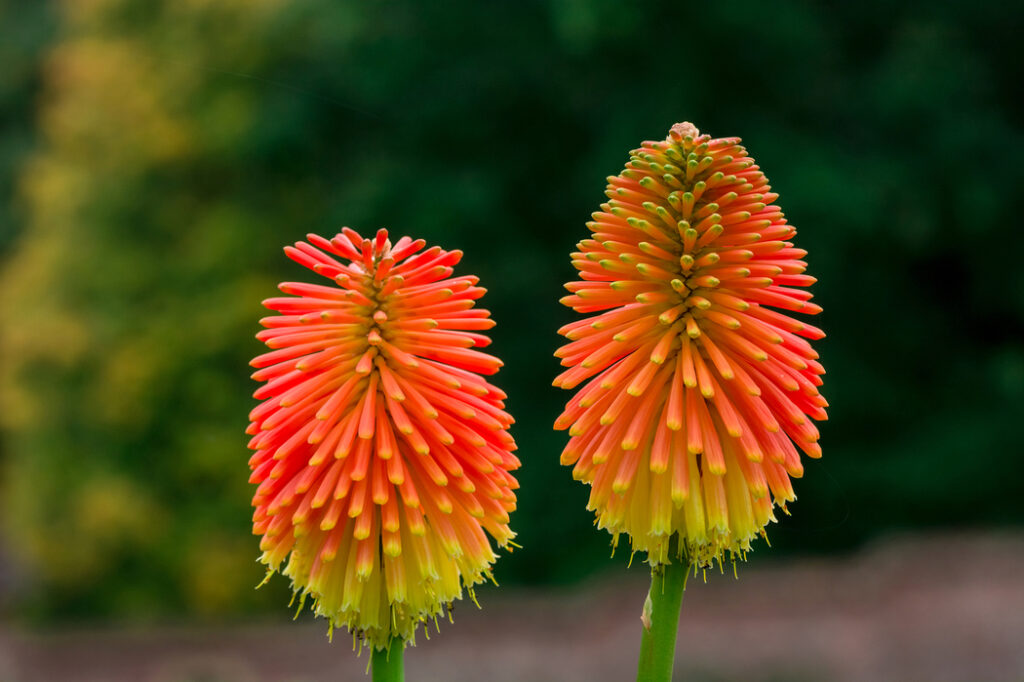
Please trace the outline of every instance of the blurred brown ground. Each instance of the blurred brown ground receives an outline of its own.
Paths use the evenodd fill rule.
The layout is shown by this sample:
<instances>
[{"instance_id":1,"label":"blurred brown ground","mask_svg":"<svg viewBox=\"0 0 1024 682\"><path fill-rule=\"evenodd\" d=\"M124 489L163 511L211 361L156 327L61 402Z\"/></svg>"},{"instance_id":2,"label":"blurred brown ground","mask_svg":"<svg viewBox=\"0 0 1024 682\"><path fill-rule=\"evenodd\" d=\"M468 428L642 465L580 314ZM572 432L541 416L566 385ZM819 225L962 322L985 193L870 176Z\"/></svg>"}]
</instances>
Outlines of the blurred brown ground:
<instances>
[{"instance_id":1,"label":"blurred brown ground","mask_svg":"<svg viewBox=\"0 0 1024 682\"><path fill-rule=\"evenodd\" d=\"M740 579L709 573L706 584L692 578L685 597L677 653L677 679L693 682L835 681L1024 682L1024 534L987 532L891 538L849 557L769 560L740 568ZM406 676L409 682L474 681L589 682L633 680L639 639L639 615L646 588L646 575L634 569L626 575L610 576L567 590L482 589L482 611L460 603L454 625L442 625L440 634L406 651ZM212 629L163 628L30 631L11 626L0 626L0 682L78 681L235 682L370 680L364 673L368 657L355 658L343 633L330 646L321 621Z\"/></svg>"}]
</instances>

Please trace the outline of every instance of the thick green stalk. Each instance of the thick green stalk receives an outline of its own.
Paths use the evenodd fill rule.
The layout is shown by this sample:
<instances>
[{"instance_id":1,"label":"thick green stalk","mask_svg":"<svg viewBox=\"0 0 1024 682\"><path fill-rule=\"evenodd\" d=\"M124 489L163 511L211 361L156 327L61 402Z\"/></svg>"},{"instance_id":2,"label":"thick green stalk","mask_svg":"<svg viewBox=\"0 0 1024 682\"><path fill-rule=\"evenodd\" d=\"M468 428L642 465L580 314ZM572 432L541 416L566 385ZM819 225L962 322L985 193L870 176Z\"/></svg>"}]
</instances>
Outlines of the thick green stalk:
<instances>
[{"instance_id":1,"label":"thick green stalk","mask_svg":"<svg viewBox=\"0 0 1024 682\"><path fill-rule=\"evenodd\" d=\"M643 612L643 628L637 678L637 682L671 682L680 609L689 571L688 564L678 561L672 564L659 566L652 570L652 581Z\"/></svg>"},{"instance_id":2,"label":"thick green stalk","mask_svg":"<svg viewBox=\"0 0 1024 682\"><path fill-rule=\"evenodd\" d=\"M373 648L371 658L372 682L404 682L403 654L404 650L404 642L397 638L391 641L389 649L379 649Z\"/></svg>"}]
</instances>

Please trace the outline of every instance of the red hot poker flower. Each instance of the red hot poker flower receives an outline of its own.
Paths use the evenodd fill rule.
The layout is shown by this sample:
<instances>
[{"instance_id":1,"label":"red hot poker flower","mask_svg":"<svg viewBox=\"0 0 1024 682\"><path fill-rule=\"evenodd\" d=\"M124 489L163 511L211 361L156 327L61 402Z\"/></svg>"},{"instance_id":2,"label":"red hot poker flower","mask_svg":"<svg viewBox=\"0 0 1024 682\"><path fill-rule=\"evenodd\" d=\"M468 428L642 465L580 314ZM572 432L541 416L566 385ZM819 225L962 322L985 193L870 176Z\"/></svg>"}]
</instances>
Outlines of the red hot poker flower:
<instances>
[{"instance_id":1,"label":"red hot poker flower","mask_svg":"<svg viewBox=\"0 0 1024 682\"><path fill-rule=\"evenodd\" d=\"M777 310L810 313L821 311L804 289L816 280L805 274L804 252L789 241L796 231L786 222L764 175L735 138L712 139L685 122L673 127L666 141L645 142L605 191L609 199L588 225L593 234L572 257L582 281L568 283L564 304L591 316L560 329L569 340L556 354L568 368L553 383L569 390L585 382L555 424L572 435L560 460L574 466L573 477L592 485L589 509L596 511L598 524L613 534L628 533L634 549L647 552L651 564L667 563L670 537L676 532L690 562L706 566L727 552L740 558L773 517L773 507L795 499L790 478L803 475L798 450L819 458L818 432L811 419L826 419L826 402L818 391L824 371L807 339L823 338L824 333Z\"/></svg>"},{"instance_id":2,"label":"red hot poker flower","mask_svg":"<svg viewBox=\"0 0 1024 682\"><path fill-rule=\"evenodd\" d=\"M259 485L254 498L254 532L261 535L262 560L273 572L289 557L284 572L303 599L312 595L316 613L366 639L377 649L389 647L392 638L411 640L419 623L438 615L467 589L489 576L496 556L484 531L505 547L514 536L507 523L515 504L515 444L507 430L514 420L503 410L505 394L480 376L495 374L502 362L476 349L491 343L481 332L494 326L487 311L473 308L485 291L474 276L450 277L462 253L434 247L423 251L424 242L403 237L392 245L384 229L370 240L347 228L330 240L315 235L284 250L290 258L330 280L331 284L282 283L280 289L289 296L267 299L264 305L280 314L260 320L265 329L256 336L272 350L254 359L254 379L265 382L254 395L263 402L250 414L251 482Z\"/></svg>"}]
</instances>

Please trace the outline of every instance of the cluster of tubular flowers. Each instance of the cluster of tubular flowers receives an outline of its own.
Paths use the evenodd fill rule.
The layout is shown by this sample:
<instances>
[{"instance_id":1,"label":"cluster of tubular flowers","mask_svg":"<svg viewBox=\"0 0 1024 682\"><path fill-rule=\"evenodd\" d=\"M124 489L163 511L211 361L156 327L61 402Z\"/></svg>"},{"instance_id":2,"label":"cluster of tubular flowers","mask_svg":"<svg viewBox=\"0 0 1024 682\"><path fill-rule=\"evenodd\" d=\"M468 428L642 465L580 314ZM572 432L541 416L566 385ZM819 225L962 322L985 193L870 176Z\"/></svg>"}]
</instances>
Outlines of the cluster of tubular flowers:
<instances>
[{"instance_id":1,"label":"cluster of tubular flowers","mask_svg":"<svg viewBox=\"0 0 1024 682\"><path fill-rule=\"evenodd\" d=\"M462 252L423 248L425 242L404 237L392 245L383 229L370 240L347 228L330 240L315 235L284 250L290 258L329 280L329 284L283 283L279 288L289 296L267 299L264 305L280 314L260 320L265 329L256 336L272 350L252 360L253 378L264 383L254 395L263 402L250 413L251 482L259 485L254 497L254 532L261 535L262 560L272 573L282 565L297 594L314 598L314 611L378 649L389 647L394 638L411 641L419 624L443 614L467 589L489 577L496 557L487 534L501 547L510 544L509 514L515 507L517 482L509 472L519 466L508 430L513 420L503 409L505 394L480 376L495 374L502 362L475 349L490 344L481 332L494 326L488 312L473 305L485 293L474 276L450 277Z\"/></svg>"},{"instance_id":2,"label":"cluster of tubular flowers","mask_svg":"<svg viewBox=\"0 0 1024 682\"><path fill-rule=\"evenodd\" d=\"M790 478L803 475L799 452L819 458L818 431L811 420L826 419L826 401L818 391L824 371L807 339L821 339L823 332L789 316L786 312L819 313L805 288L816 280L805 274L804 252L789 241L796 231L786 222L764 175L736 138L712 139L687 123L674 125L666 141L644 142L619 175L609 178L606 201L588 224L593 236L580 242L572 262L580 273L561 302L588 316L559 330L569 341L556 354L567 368L553 383L568 390L583 384L554 425L571 435L561 459L576 479L592 485L588 508L596 512L598 525L614 535L628 533L634 550L645 551L653 566L671 561L670 538L678 533L678 552L694 565L707 566L727 554L740 559L774 516L774 507L795 499Z\"/></svg>"}]
</instances>

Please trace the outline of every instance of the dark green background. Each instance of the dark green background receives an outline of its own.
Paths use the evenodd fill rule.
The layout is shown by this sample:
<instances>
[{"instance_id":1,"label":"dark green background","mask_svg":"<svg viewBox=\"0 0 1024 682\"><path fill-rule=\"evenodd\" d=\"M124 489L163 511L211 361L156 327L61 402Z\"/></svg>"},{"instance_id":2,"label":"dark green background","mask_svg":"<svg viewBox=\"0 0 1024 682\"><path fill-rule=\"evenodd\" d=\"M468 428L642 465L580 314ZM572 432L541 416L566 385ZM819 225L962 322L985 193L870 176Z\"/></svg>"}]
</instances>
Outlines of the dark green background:
<instances>
[{"instance_id":1,"label":"dark green background","mask_svg":"<svg viewBox=\"0 0 1024 682\"><path fill-rule=\"evenodd\" d=\"M623 553L608 562L608 539L584 509L587 493L557 461L565 436L550 429L568 395L554 389L556 329L575 316L556 302L573 272L568 256L630 149L686 119L715 136L741 136L774 185L809 262L826 338L820 345L832 418L821 427L825 459L809 463L790 517L768 530L774 549L758 546L752 560L788 551L838 552L896 530L1022 524L1020 419L1024 414L1024 276L1020 212L1022 136L1019 10L998 2L716 3L587 1L447 2L85 0L56 4L0 0L0 485L4 601L23 615L150 618L185 612L212 617L253 609L280 609L285 580L255 594L257 541L250 536L244 427L254 387L248 376L261 306L279 280L311 276L284 258L280 248L312 231L329 235L345 224L367 233L381 226L467 253L459 271L480 276L496 321L493 349L507 364L496 380L508 393L522 460L520 508L512 519L523 549L500 561L495 574L504 583L566 583L627 560Z\"/></svg>"}]
</instances>

